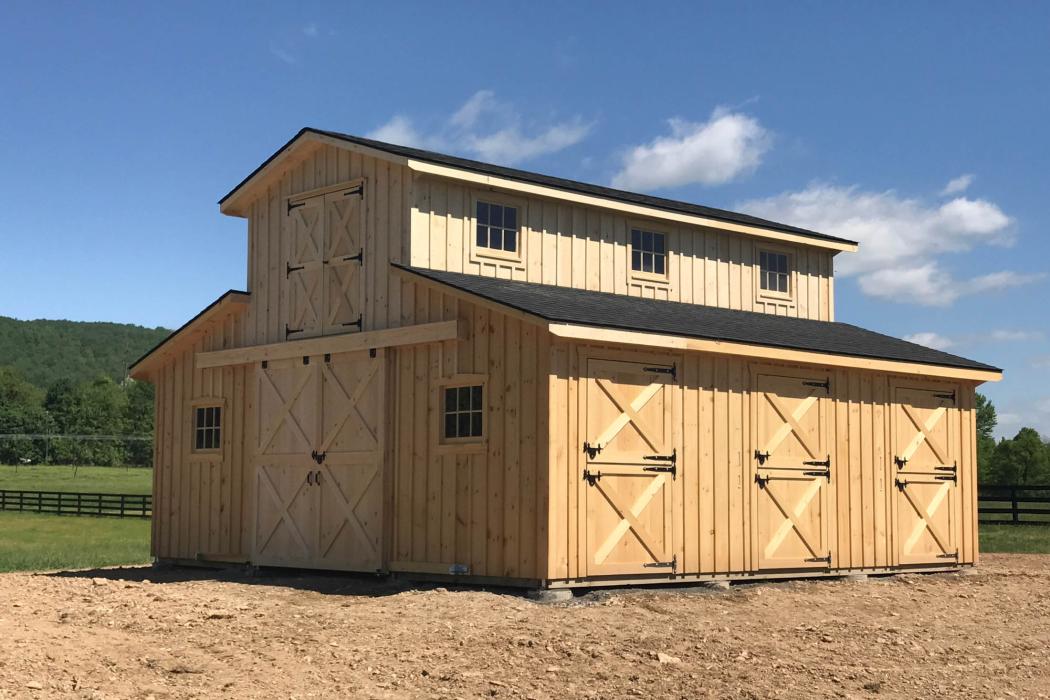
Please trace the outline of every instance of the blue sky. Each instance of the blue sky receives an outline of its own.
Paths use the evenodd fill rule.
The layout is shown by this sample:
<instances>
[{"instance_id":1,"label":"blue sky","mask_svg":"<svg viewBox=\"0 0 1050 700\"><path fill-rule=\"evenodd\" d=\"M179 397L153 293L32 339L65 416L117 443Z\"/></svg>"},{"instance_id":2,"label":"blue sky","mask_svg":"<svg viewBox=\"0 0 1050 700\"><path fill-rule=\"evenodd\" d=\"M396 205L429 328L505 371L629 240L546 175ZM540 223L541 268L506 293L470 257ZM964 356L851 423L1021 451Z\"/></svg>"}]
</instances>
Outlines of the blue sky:
<instances>
[{"instance_id":1,"label":"blue sky","mask_svg":"<svg viewBox=\"0 0 1050 700\"><path fill-rule=\"evenodd\" d=\"M501 3L451 5L374 3L13 3L0 6L0 95L0 243L5 263L0 283L0 314L23 318L64 318L178 326L226 289L245 285L245 222L219 215L216 200L303 125L383 136L577 179L625 186L720 207L742 209L862 241L862 253L837 257L837 319L921 341L1006 368L1006 380L983 388L998 406L1005 435L1027 423L1050 437L1050 326L1045 298L1050 287L1046 166L1050 161L1050 6L1033 3L876 4L844 3L743 3L673 5L532 3L526 12Z\"/></svg>"}]
</instances>

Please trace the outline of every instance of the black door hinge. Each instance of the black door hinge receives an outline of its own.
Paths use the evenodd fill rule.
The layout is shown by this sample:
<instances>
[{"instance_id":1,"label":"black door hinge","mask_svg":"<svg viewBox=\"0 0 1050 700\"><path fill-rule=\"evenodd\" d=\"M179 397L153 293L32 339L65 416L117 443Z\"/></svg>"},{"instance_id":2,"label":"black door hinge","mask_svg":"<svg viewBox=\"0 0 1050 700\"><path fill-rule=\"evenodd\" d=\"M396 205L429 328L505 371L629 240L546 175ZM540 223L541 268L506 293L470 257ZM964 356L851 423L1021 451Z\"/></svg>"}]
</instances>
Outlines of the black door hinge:
<instances>
[{"instance_id":1,"label":"black door hinge","mask_svg":"<svg viewBox=\"0 0 1050 700\"><path fill-rule=\"evenodd\" d=\"M291 273L299 271L305 269L305 265L293 266L288 262L286 262L286 279L289 278Z\"/></svg>"},{"instance_id":2,"label":"black door hinge","mask_svg":"<svg viewBox=\"0 0 1050 700\"><path fill-rule=\"evenodd\" d=\"M286 339L292 334L297 333L301 333L305 330L303 328L295 329L291 329L286 322L285 327L285 333Z\"/></svg>"},{"instance_id":3,"label":"black door hinge","mask_svg":"<svg viewBox=\"0 0 1050 700\"><path fill-rule=\"evenodd\" d=\"M355 261L363 265L363 247L358 254L351 256L344 256L341 260L341 262L348 262Z\"/></svg>"},{"instance_id":4,"label":"black door hinge","mask_svg":"<svg viewBox=\"0 0 1050 700\"><path fill-rule=\"evenodd\" d=\"M760 465L763 465L770 456L770 452L766 451L765 452L755 449L754 456Z\"/></svg>"},{"instance_id":5,"label":"black door hinge","mask_svg":"<svg viewBox=\"0 0 1050 700\"><path fill-rule=\"evenodd\" d=\"M898 469L903 469L907 465L908 459L907 457L894 456L894 462Z\"/></svg>"},{"instance_id":6,"label":"black door hinge","mask_svg":"<svg viewBox=\"0 0 1050 700\"><path fill-rule=\"evenodd\" d=\"M649 455L643 456L643 460L651 461L670 462L669 466L649 466L643 467L643 471L651 472L670 473L675 480L676 476L676 464L677 456L675 447L670 455Z\"/></svg>"},{"instance_id":7,"label":"black door hinge","mask_svg":"<svg viewBox=\"0 0 1050 700\"><path fill-rule=\"evenodd\" d=\"M363 313L356 321L344 323L343 322L342 326L347 327L352 326L356 326L359 331L363 330Z\"/></svg>"},{"instance_id":8,"label":"black door hinge","mask_svg":"<svg viewBox=\"0 0 1050 700\"><path fill-rule=\"evenodd\" d=\"M602 447L599 445L592 445L588 442L583 442L583 451L588 455L590 459L593 459L602 451Z\"/></svg>"},{"instance_id":9,"label":"black door hinge","mask_svg":"<svg viewBox=\"0 0 1050 700\"><path fill-rule=\"evenodd\" d=\"M814 557L805 559L805 562L810 563L825 562L830 568L831 558L831 552L827 556L821 557Z\"/></svg>"},{"instance_id":10,"label":"black door hinge","mask_svg":"<svg viewBox=\"0 0 1050 700\"><path fill-rule=\"evenodd\" d=\"M600 471L593 472L585 468L583 472L583 479L588 482L590 486L594 486L596 482L600 479L602 475Z\"/></svg>"},{"instance_id":11,"label":"black door hinge","mask_svg":"<svg viewBox=\"0 0 1050 700\"><path fill-rule=\"evenodd\" d=\"M811 381L807 380L802 382L804 386L816 387L823 388L826 392L830 392L830 379L826 379L822 382L818 381Z\"/></svg>"},{"instance_id":12,"label":"black door hinge","mask_svg":"<svg viewBox=\"0 0 1050 700\"><path fill-rule=\"evenodd\" d=\"M677 381L677 374L676 363L668 367L655 366L649 367L643 367L643 371L648 372L664 374L668 374L672 377L672 381Z\"/></svg>"},{"instance_id":13,"label":"black door hinge","mask_svg":"<svg viewBox=\"0 0 1050 700\"><path fill-rule=\"evenodd\" d=\"M763 489L765 488L771 477L762 475L763 474L755 473L755 481L758 486Z\"/></svg>"},{"instance_id":14,"label":"black door hinge","mask_svg":"<svg viewBox=\"0 0 1050 700\"><path fill-rule=\"evenodd\" d=\"M652 562L643 564L643 567L648 568L670 568L672 573L675 573L677 568L677 555L674 555L670 561L662 562Z\"/></svg>"},{"instance_id":15,"label":"black door hinge","mask_svg":"<svg viewBox=\"0 0 1050 700\"><path fill-rule=\"evenodd\" d=\"M305 206L306 201L298 202L293 204L290 200L287 205L287 213L291 214L289 213L294 209Z\"/></svg>"},{"instance_id":16,"label":"black door hinge","mask_svg":"<svg viewBox=\"0 0 1050 700\"><path fill-rule=\"evenodd\" d=\"M348 196L357 194L364 198L364 185L363 183L352 189L345 191L343 196Z\"/></svg>"}]
</instances>

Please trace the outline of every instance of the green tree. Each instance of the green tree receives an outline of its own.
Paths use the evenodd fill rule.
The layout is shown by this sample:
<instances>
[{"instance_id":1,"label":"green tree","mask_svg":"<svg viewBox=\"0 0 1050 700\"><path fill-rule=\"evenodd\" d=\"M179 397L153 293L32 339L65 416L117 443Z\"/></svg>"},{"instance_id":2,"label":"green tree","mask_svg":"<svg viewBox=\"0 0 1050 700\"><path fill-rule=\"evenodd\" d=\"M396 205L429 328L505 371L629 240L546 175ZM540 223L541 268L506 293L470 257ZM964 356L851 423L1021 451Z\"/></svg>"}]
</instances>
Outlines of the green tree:
<instances>
[{"instance_id":1,"label":"green tree","mask_svg":"<svg viewBox=\"0 0 1050 700\"><path fill-rule=\"evenodd\" d=\"M0 434L41 434L50 432L53 428L49 413L44 409L42 392L26 381L20 373L9 367L0 367ZM0 439L0 463L15 464L26 462L38 463L44 461L46 452L45 440L39 439L6 439Z\"/></svg>"},{"instance_id":2,"label":"green tree","mask_svg":"<svg viewBox=\"0 0 1050 700\"><path fill-rule=\"evenodd\" d=\"M1050 483L1050 447L1043 441L1038 432L1031 428L1025 427L1020 430L1014 438L1001 440L996 446L991 461L990 470L993 483L1004 484L1021 484L1025 485Z\"/></svg>"},{"instance_id":3,"label":"green tree","mask_svg":"<svg viewBox=\"0 0 1050 700\"><path fill-rule=\"evenodd\" d=\"M991 482L992 478L991 467L992 458L996 445L993 435L994 430L997 425L997 416L995 407L989 399L981 393L976 393L976 419L977 439L978 473L979 483Z\"/></svg>"},{"instance_id":4,"label":"green tree","mask_svg":"<svg viewBox=\"0 0 1050 700\"><path fill-rule=\"evenodd\" d=\"M123 386L126 399L126 409L124 421L123 434L137 436L152 436L154 429L154 385L128 380ZM153 442L139 441L127 441L125 448L125 459L127 464L138 466L151 466Z\"/></svg>"}]
</instances>

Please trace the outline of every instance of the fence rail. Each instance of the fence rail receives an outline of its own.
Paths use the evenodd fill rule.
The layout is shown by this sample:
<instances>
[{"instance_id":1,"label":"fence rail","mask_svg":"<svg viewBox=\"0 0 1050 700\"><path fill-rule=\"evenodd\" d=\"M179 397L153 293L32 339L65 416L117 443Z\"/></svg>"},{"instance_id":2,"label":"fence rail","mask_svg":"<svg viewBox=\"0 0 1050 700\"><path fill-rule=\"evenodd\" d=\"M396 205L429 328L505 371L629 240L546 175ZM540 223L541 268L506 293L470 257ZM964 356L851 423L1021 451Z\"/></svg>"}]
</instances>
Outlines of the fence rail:
<instances>
[{"instance_id":1,"label":"fence rail","mask_svg":"<svg viewBox=\"0 0 1050 700\"><path fill-rule=\"evenodd\" d=\"M105 517L126 517L149 518L152 514L152 495L132 494L82 493L70 492L0 490L0 511L9 511L43 513L51 514Z\"/></svg>"},{"instance_id":2,"label":"fence rail","mask_svg":"<svg viewBox=\"0 0 1050 700\"><path fill-rule=\"evenodd\" d=\"M1050 525L1050 485L1029 486L1023 485L985 485L978 488L978 514L980 524Z\"/></svg>"}]
</instances>

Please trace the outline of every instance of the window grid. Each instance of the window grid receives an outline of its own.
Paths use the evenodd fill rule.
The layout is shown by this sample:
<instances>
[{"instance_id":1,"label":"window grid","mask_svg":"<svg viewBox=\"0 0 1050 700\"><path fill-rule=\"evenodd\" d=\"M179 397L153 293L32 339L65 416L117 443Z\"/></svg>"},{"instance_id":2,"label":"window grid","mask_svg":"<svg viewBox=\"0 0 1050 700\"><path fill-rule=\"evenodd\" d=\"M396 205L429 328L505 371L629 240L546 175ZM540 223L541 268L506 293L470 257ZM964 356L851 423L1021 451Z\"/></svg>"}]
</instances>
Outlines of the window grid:
<instances>
[{"instance_id":1,"label":"window grid","mask_svg":"<svg viewBox=\"0 0 1050 700\"><path fill-rule=\"evenodd\" d=\"M647 231L640 229L632 229L631 234L632 251L631 256L631 270L661 275L666 274L666 257L665 234L657 232Z\"/></svg>"},{"instance_id":2,"label":"window grid","mask_svg":"<svg viewBox=\"0 0 1050 700\"><path fill-rule=\"evenodd\" d=\"M478 247L516 253L518 249L518 211L517 207L478 201L476 207L476 243Z\"/></svg>"},{"instance_id":3,"label":"window grid","mask_svg":"<svg viewBox=\"0 0 1050 700\"><path fill-rule=\"evenodd\" d=\"M450 387L445 389L444 417L444 435L445 439L470 438L477 438L483 436L483 406L482 385Z\"/></svg>"},{"instance_id":4,"label":"window grid","mask_svg":"<svg viewBox=\"0 0 1050 700\"><path fill-rule=\"evenodd\" d=\"M761 289L790 295L790 274L788 264L788 255L786 254L763 251L760 254L760 283Z\"/></svg>"},{"instance_id":5,"label":"window grid","mask_svg":"<svg viewBox=\"0 0 1050 700\"><path fill-rule=\"evenodd\" d=\"M216 450L221 448L221 407L215 406L199 407L195 409L195 436L194 450Z\"/></svg>"}]
</instances>

